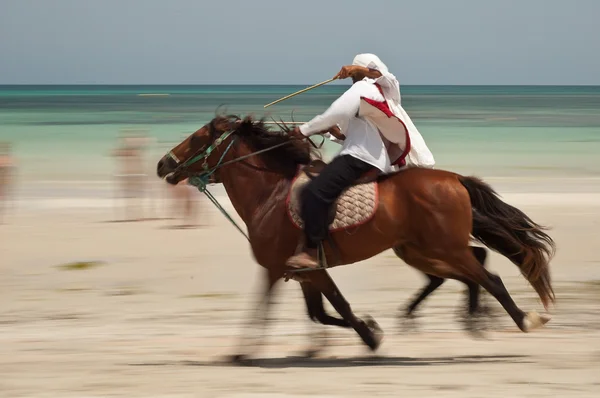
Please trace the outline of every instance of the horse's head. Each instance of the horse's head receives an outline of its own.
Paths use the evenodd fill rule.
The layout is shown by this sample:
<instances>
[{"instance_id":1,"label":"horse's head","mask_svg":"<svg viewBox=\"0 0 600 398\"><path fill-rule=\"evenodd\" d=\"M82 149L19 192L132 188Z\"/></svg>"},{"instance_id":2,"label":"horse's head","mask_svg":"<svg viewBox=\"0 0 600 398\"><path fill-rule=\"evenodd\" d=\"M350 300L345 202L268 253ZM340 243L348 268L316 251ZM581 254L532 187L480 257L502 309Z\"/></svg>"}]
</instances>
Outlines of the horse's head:
<instances>
[{"instance_id":1,"label":"horse's head","mask_svg":"<svg viewBox=\"0 0 600 398\"><path fill-rule=\"evenodd\" d=\"M220 182L220 167L238 162L257 171L269 172L281 175L290 180L297 172L298 165L310 163L312 153L309 143L305 141L293 139L287 134L287 129L284 125L282 131L270 131L262 120L255 120L251 117L247 117L243 120L236 116L217 116L211 122L195 132L174 148L157 163L157 175L171 184L176 184L188 177L195 176L202 176L212 183ZM251 157L253 158L245 162L245 159Z\"/></svg>"},{"instance_id":2,"label":"horse's head","mask_svg":"<svg viewBox=\"0 0 600 398\"><path fill-rule=\"evenodd\" d=\"M239 124L240 120L237 116L217 116L210 122L192 134L168 152L157 164L157 173L160 178L164 178L167 182L174 185L178 183L191 175L200 174L214 168L222 158L233 137L230 137ZM211 175L211 182L217 182L214 175Z\"/></svg>"}]
</instances>

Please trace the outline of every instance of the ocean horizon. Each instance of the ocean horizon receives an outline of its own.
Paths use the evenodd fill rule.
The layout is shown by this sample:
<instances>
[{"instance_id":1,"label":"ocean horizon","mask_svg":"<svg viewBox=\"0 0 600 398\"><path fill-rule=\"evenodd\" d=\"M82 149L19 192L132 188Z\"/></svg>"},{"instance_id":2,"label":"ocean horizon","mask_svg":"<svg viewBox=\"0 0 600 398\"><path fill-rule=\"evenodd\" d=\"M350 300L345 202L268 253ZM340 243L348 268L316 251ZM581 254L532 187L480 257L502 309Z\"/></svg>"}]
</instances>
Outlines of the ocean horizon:
<instances>
[{"instance_id":1,"label":"ocean horizon","mask_svg":"<svg viewBox=\"0 0 600 398\"><path fill-rule=\"evenodd\" d=\"M230 113L283 120L306 121L323 111L349 86L349 82L323 86L266 109L262 106L308 85L276 85L170 84L140 85L134 84L0 85L0 141L12 142L24 180L104 180L115 171L109 154L121 130L136 129L153 138L156 144L148 155L149 172L159 156L183 138L211 120L220 106ZM439 168L485 176L563 175L600 176L600 166L596 159L600 149L600 86L540 85L402 85L401 89L403 105L419 129L434 154ZM338 150L335 144L328 143L325 154L332 155Z\"/></svg>"}]
</instances>

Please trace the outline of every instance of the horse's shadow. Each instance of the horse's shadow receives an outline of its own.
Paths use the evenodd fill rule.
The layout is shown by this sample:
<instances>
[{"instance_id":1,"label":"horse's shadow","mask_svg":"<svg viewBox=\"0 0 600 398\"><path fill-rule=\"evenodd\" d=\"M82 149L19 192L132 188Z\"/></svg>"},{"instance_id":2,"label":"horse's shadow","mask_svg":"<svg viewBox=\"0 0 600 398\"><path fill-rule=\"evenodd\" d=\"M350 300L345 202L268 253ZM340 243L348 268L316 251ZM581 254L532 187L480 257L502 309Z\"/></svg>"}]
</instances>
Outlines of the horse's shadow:
<instances>
[{"instance_id":1,"label":"horse's shadow","mask_svg":"<svg viewBox=\"0 0 600 398\"><path fill-rule=\"evenodd\" d=\"M384 356L331 357L327 358L314 358L303 356L291 356L280 358L267 358L245 359L234 362L227 360L199 361L168 361L137 363L130 363L129 366L180 366L217 367L244 366L275 369L296 368L365 367L388 366L408 367L413 366L430 366L453 365L499 363L533 363L524 355L465 355L463 356L416 358L406 357Z\"/></svg>"}]
</instances>

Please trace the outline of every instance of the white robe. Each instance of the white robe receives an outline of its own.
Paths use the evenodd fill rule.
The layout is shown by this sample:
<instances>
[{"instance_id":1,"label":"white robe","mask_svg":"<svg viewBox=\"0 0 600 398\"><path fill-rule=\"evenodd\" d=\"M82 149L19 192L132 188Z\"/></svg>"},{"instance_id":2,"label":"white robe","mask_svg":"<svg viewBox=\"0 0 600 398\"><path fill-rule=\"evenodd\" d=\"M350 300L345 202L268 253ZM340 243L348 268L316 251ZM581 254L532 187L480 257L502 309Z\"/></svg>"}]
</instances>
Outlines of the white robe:
<instances>
[{"instance_id":1,"label":"white robe","mask_svg":"<svg viewBox=\"0 0 600 398\"><path fill-rule=\"evenodd\" d=\"M377 168L387 174L395 169L391 166L387 148L376 126L369 120L357 116L363 97L378 102L386 101L384 97L374 83L364 80L354 84L341 96L322 114L317 116L307 123L300 126L300 131L306 136L325 130L335 125L339 126L342 134L346 137L342 143L342 148L338 155L350 155Z\"/></svg>"},{"instance_id":2,"label":"white robe","mask_svg":"<svg viewBox=\"0 0 600 398\"><path fill-rule=\"evenodd\" d=\"M405 110L401 107L401 100L400 89L398 81L394 75L390 73L386 65L376 56L372 54L358 54L353 61L353 65L363 66L364 67L377 70L383 75L377 79L364 79L370 82L376 83L381 87L388 106L393 113L402 123L405 127L410 140L410 150L406 157L407 164L415 166L433 168L435 164L434 158L423 138ZM391 139L391 141L404 143L404 139L399 135L404 133L400 128L397 132L398 136ZM399 153L405 149L401 147Z\"/></svg>"}]
</instances>

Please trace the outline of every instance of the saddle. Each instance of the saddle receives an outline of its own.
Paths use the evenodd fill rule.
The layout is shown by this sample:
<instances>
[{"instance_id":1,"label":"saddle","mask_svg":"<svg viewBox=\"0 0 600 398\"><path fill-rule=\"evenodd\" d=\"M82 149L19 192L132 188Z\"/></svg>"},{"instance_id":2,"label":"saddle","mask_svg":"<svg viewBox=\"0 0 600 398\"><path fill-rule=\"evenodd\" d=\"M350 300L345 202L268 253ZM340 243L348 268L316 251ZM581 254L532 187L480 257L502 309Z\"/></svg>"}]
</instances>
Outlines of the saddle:
<instances>
[{"instance_id":1,"label":"saddle","mask_svg":"<svg viewBox=\"0 0 600 398\"><path fill-rule=\"evenodd\" d=\"M367 173L357 181L357 183L343 192L329 210L328 224L330 232L334 232L344 230L362 225L372 219L377 209L378 203L378 187L376 181L379 173L378 169ZM288 215L294 226L301 230L304 226L301 214L301 202L300 204L301 193L310 180L316 178L326 165L326 163L320 160L314 160L308 165L301 169L292 184L287 200L286 206Z\"/></svg>"}]
</instances>

